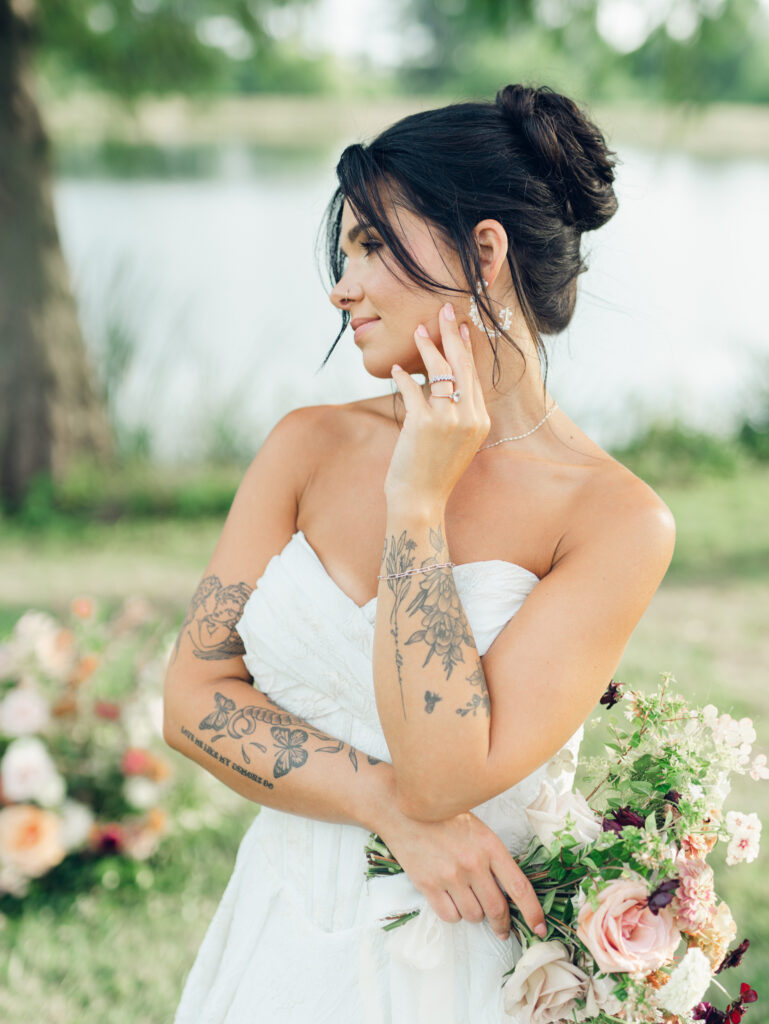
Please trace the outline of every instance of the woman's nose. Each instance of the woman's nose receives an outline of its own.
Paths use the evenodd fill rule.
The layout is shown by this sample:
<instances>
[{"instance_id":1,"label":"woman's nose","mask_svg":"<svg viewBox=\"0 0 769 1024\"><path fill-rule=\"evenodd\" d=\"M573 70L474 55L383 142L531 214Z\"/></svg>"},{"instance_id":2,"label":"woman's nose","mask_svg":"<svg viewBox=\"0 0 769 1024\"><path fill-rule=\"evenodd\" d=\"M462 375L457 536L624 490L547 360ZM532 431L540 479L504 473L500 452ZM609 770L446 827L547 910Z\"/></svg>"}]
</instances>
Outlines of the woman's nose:
<instances>
[{"instance_id":1,"label":"woman's nose","mask_svg":"<svg viewBox=\"0 0 769 1024\"><path fill-rule=\"evenodd\" d=\"M342 310L347 309L351 303L355 300L356 288L346 282L343 276L330 293L329 298L333 305Z\"/></svg>"}]
</instances>

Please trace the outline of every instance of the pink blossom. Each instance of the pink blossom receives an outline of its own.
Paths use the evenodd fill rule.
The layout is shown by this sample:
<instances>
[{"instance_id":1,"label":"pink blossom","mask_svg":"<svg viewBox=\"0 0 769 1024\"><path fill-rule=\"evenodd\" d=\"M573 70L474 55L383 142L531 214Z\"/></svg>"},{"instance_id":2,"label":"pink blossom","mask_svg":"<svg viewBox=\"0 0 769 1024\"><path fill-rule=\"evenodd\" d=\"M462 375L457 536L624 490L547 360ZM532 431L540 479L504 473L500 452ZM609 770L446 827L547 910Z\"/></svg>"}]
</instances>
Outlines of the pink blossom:
<instances>
[{"instance_id":1,"label":"pink blossom","mask_svg":"<svg viewBox=\"0 0 769 1024\"><path fill-rule=\"evenodd\" d=\"M744 861L749 863L753 861L758 854L761 831L761 822L756 813L747 814L730 810L726 816L726 825L731 837L727 850L726 865L733 865Z\"/></svg>"},{"instance_id":2,"label":"pink blossom","mask_svg":"<svg viewBox=\"0 0 769 1024\"><path fill-rule=\"evenodd\" d=\"M715 895L713 871L703 859L681 855L677 862L679 882L671 908L674 914L674 922L679 929L689 934L700 931L711 919L715 911Z\"/></svg>"},{"instance_id":3,"label":"pink blossom","mask_svg":"<svg viewBox=\"0 0 769 1024\"><path fill-rule=\"evenodd\" d=\"M760 754L755 757L750 769L750 776L756 781L769 778L769 770L767 767L767 756L763 754Z\"/></svg>"},{"instance_id":4,"label":"pink blossom","mask_svg":"<svg viewBox=\"0 0 769 1024\"><path fill-rule=\"evenodd\" d=\"M588 901L579 910L577 934L593 956L600 970L607 973L622 972L651 972L671 960L680 940L680 933L674 924L670 909L664 908L654 915L648 906L649 890L644 880L639 878L626 879L620 878L609 883L598 895L598 906L595 911Z\"/></svg>"}]
</instances>

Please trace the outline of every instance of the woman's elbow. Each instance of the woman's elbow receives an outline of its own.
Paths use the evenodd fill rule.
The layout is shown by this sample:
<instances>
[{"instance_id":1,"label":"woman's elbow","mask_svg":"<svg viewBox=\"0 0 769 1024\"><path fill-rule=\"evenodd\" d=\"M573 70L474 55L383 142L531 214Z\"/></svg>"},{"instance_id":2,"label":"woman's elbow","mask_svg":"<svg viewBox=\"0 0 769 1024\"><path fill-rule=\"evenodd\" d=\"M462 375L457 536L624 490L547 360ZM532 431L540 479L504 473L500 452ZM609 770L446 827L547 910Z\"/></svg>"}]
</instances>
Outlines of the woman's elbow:
<instances>
[{"instance_id":1,"label":"woman's elbow","mask_svg":"<svg viewBox=\"0 0 769 1024\"><path fill-rule=\"evenodd\" d=\"M414 786L397 786L397 803L400 813L412 820L426 823L444 821L470 809L456 792L452 792L449 787L440 787L430 792L424 785Z\"/></svg>"}]
</instances>

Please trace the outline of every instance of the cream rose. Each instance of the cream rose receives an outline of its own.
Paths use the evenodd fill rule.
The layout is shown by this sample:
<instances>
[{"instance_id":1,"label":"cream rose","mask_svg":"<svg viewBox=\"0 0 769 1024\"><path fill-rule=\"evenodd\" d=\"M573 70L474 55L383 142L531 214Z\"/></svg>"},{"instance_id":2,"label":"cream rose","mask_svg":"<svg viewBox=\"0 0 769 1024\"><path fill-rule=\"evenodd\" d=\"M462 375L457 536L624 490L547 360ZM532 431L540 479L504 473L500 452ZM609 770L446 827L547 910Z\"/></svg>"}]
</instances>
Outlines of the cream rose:
<instances>
[{"instance_id":1,"label":"cream rose","mask_svg":"<svg viewBox=\"0 0 769 1024\"><path fill-rule=\"evenodd\" d=\"M655 916L648 907L649 889L642 879L616 879L598 893L598 906L596 910L587 901L579 911L577 934L592 954L600 970L607 973L622 972L648 972L656 969L671 960L680 940L680 932L675 928L672 915L668 908L663 908Z\"/></svg>"},{"instance_id":2,"label":"cream rose","mask_svg":"<svg viewBox=\"0 0 769 1024\"><path fill-rule=\"evenodd\" d=\"M572 1018L575 1000L585 998L590 980L587 974L571 962L567 951L563 944L557 941L536 943L527 949L516 965L513 974L508 977L504 985L503 993L505 1014L514 1016L523 1024L548 1024Z\"/></svg>"},{"instance_id":3,"label":"cream rose","mask_svg":"<svg viewBox=\"0 0 769 1024\"><path fill-rule=\"evenodd\" d=\"M543 844L548 847L552 844L556 832L566 827L566 819L569 815L573 822L570 832L578 841L578 846L594 841L601 832L601 823L592 812L581 794L570 790L562 794L558 794L549 782L543 778L537 797L525 810L531 828Z\"/></svg>"},{"instance_id":4,"label":"cream rose","mask_svg":"<svg viewBox=\"0 0 769 1024\"><path fill-rule=\"evenodd\" d=\"M50 807L61 803L65 796L65 781L57 770L45 744L36 736L22 736L13 740L7 748L0 762L0 774L5 798L16 802L34 800L45 806Z\"/></svg>"}]
</instances>

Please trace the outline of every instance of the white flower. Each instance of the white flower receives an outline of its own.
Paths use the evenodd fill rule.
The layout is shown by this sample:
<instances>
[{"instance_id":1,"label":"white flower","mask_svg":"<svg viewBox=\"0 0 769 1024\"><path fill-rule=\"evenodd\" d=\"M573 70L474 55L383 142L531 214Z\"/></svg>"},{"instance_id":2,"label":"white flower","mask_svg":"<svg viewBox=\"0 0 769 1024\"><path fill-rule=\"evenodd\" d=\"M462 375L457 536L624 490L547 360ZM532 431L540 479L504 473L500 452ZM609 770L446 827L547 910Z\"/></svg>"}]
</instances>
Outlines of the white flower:
<instances>
[{"instance_id":1,"label":"white flower","mask_svg":"<svg viewBox=\"0 0 769 1024\"><path fill-rule=\"evenodd\" d=\"M60 810L61 824L61 842L68 851L81 847L87 839L94 820L94 815L88 806L78 801L67 799L63 804Z\"/></svg>"},{"instance_id":2,"label":"white flower","mask_svg":"<svg viewBox=\"0 0 769 1024\"><path fill-rule=\"evenodd\" d=\"M31 610L23 614L14 627L12 638L12 645L17 655L26 656L34 653L37 645L41 639L49 639L55 637L59 629L58 623L47 613Z\"/></svg>"},{"instance_id":3,"label":"white flower","mask_svg":"<svg viewBox=\"0 0 769 1024\"><path fill-rule=\"evenodd\" d=\"M745 750L749 751L756 738L756 733L752 720L748 717L736 720L726 713L714 718L711 713L706 719L706 724L712 729L714 742L739 748L742 754Z\"/></svg>"},{"instance_id":4,"label":"white flower","mask_svg":"<svg viewBox=\"0 0 769 1024\"><path fill-rule=\"evenodd\" d=\"M588 979L584 996L586 1004L584 1008L576 1011L578 1020L592 1020L602 1011L610 1015L616 1015L622 1006L622 1001L612 994L616 983L611 977L596 975Z\"/></svg>"},{"instance_id":5,"label":"white flower","mask_svg":"<svg viewBox=\"0 0 769 1024\"><path fill-rule=\"evenodd\" d=\"M503 992L505 1014L516 1017L519 1024L551 1024L572 1018L575 1000L585 997L590 978L572 962L564 945L557 941L536 943L527 949L515 966L514 972L505 981Z\"/></svg>"},{"instance_id":6,"label":"white flower","mask_svg":"<svg viewBox=\"0 0 769 1024\"><path fill-rule=\"evenodd\" d=\"M159 800L161 789L151 780L141 776L131 776L126 779L123 786L123 793L126 801L136 808L142 810L155 806Z\"/></svg>"},{"instance_id":7,"label":"white flower","mask_svg":"<svg viewBox=\"0 0 769 1024\"><path fill-rule=\"evenodd\" d=\"M715 809L720 809L732 789L729 780L727 771L720 771L716 780L711 785L709 789L709 797L715 801Z\"/></svg>"},{"instance_id":8,"label":"white flower","mask_svg":"<svg viewBox=\"0 0 769 1024\"><path fill-rule=\"evenodd\" d=\"M672 972L668 981L659 991L656 999L664 1008L675 1014L688 1014L703 998L711 980L711 967L707 956L697 946L692 946L687 951L684 957Z\"/></svg>"},{"instance_id":9,"label":"white flower","mask_svg":"<svg viewBox=\"0 0 769 1024\"><path fill-rule=\"evenodd\" d=\"M578 840L578 845L583 845L594 841L601 832L601 824L591 810L582 794L570 790L558 795L550 783L543 779L537 797L525 810L531 828L543 844L549 847L553 842L555 832L565 828L567 816L574 821L568 832Z\"/></svg>"},{"instance_id":10,"label":"white flower","mask_svg":"<svg viewBox=\"0 0 769 1024\"><path fill-rule=\"evenodd\" d=\"M7 694L0 704L0 732L8 736L20 736L43 731L50 721L50 715L47 700L32 686L25 685L16 687Z\"/></svg>"},{"instance_id":11,"label":"white flower","mask_svg":"<svg viewBox=\"0 0 769 1024\"><path fill-rule=\"evenodd\" d=\"M58 680L64 679L71 670L74 662L74 649L71 632L61 628L53 618L45 613L34 611L28 611L17 621L12 638L12 646L17 657L21 659L35 658L39 666L45 673Z\"/></svg>"},{"instance_id":12,"label":"white flower","mask_svg":"<svg viewBox=\"0 0 769 1024\"><path fill-rule=\"evenodd\" d=\"M575 759L573 750L569 747L564 747L556 754L551 758L547 765L547 774L554 779L565 773L573 773L576 769Z\"/></svg>"},{"instance_id":13,"label":"white flower","mask_svg":"<svg viewBox=\"0 0 769 1024\"><path fill-rule=\"evenodd\" d=\"M769 778L769 769L766 767L767 763L767 756L763 754L759 754L754 759L750 769L750 776L756 781Z\"/></svg>"},{"instance_id":14,"label":"white flower","mask_svg":"<svg viewBox=\"0 0 769 1024\"><path fill-rule=\"evenodd\" d=\"M0 774L4 795L8 800L18 802L32 799L45 807L55 806L64 799L66 789L64 780L58 772L45 745L38 737L24 736L14 740L7 748L0 764Z\"/></svg>"},{"instance_id":15,"label":"white flower","mask_svg":"<svg viewBox=\"0 0 769 1024\"><path fill-rule=\"evenodd\" d=\"M728 846L726 860L727 865L732 865L744 861L748 863L752 862L758 854L761 831L761 822L756 813L745 814L740 812L729 811L726 816L726 826L731 838Z\"/></svg>"}]
</instances>

